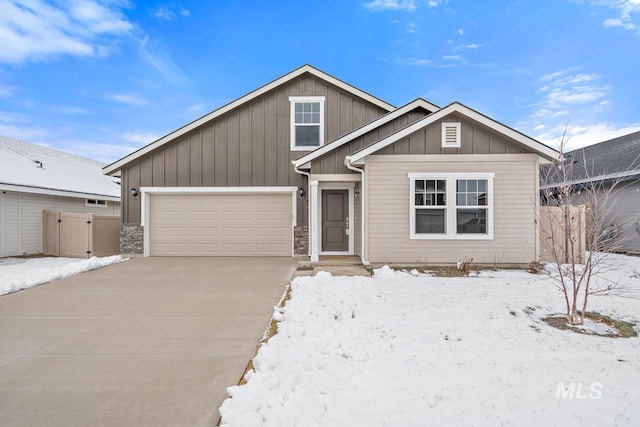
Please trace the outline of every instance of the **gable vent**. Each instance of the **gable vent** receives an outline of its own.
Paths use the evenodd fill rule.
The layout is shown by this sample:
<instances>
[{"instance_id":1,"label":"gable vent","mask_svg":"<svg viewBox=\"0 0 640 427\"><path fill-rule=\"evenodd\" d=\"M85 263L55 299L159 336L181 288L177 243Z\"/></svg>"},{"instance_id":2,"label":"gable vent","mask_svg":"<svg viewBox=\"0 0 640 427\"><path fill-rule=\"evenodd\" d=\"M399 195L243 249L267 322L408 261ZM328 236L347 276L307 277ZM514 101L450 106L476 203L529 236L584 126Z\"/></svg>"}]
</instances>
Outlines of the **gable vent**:
<instances>
[{"instance_id":1,"label":"gable vent","mask_svg":"<svg viewBox=\"0 0 640 427\"><path fill-rule=\"evenodd\" d=\"M461 141L460 132L461 126L460 122L442 122L442 147L452 147L456 148L461 146Z\"/></svg>"}]
</instances>

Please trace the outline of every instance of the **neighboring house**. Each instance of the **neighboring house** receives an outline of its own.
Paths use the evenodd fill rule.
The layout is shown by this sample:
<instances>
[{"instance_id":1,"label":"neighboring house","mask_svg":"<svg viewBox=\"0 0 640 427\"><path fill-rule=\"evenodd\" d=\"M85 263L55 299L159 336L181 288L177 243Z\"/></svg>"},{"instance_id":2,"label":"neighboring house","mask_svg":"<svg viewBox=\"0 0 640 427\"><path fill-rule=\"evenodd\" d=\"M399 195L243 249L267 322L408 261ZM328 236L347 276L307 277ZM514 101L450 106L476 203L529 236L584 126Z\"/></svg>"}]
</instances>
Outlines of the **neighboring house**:
<instances>
[{"instance_id":1,"label":"neighboring house","mask_svg":"<svg viewBox=\"0 0 640 427\"><path fill-rule=\"evenodd\" d=\"M594 182L601 186L601 192L608 191L615 182L615 187L609 198L611 215L608 219L610 232L621 233L622 250L631 251L640 251L640 131L595 144L566 153L565 157L570 164L570 184L578 186ZM541 189L547 189L555 187L553 177L544 180L544 171L541 175ZM581 194L576 194L574 202L580 202L584 201Z\"/></svg>"},{"instance_id":2,"label":"neighboring house","mask_svg":"<svg viewBox=\"0 0 640 427\"><path fill-rule=\"evenodd\" d=\"M115 216L120 215L120 191L119 180L102 174L103 163L98 162L42 146L0 136L0 257L41 253L43 249L43 210L61 211L75 213L95 213L100 215Z\"/></svg>"},{"instance_id":3,"label":"neighboring house","mask_svg":"<svg viewBox=\"0 0 640 427\"><path fill-rule=\"evenodd\" d=\"M420 98L398 108L307 64L169 134L104 168L106 174L122 177L122 252L142 251L150 256L309 255L313 262L323 255L358 255L364 262L398 262L453 263L467 255L477 262L527 263L539 256L536 219L539 165L556 157L556 151L461 104L453 103L442 109Z\"/></svg>"}]
</instances>

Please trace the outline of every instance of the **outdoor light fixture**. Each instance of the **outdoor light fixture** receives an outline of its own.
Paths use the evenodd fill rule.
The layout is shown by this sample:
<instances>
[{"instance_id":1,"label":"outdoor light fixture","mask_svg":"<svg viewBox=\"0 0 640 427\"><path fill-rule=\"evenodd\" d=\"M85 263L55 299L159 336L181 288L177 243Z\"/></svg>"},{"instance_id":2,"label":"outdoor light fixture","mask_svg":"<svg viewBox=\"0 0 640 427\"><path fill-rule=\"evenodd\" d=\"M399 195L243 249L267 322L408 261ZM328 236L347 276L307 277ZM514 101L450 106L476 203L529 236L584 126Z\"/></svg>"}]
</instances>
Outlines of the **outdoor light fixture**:
<instances>
[{"instance_id":1,"label":"outdoor light fixture","mask_svg":"<svg viewBox=\"0 0 640 427\"><path fill-rule=\"evenodd\" d=\"M138 192L136 188L134 187L133 186L130 190L130 192L134 199L137 198L138 194Z\"/></svg>"},{"instance_id":2,"label":"outdoor light fixture","mask_svg":"<svg viewBox=\"0 0 640 427\"><path fill-rule=\"evenodd\" d=\"M298 190L298 194L300 198L304 198L305 194L305 192L303 188L301 186Z\"/></svg>"}]
</instances>

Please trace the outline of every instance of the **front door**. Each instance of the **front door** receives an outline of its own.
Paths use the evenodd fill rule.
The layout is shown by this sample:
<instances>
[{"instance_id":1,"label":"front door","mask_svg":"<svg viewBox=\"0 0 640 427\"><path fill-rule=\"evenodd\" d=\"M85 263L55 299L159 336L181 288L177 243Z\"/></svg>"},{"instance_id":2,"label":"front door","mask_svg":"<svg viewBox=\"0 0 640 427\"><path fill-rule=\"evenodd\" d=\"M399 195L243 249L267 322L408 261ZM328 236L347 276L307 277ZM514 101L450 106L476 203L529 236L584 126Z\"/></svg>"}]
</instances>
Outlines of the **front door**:
<instances>
[{"instance_id":1,"label":"front door","mask_svg":"<svg viewBox=\"0 0 640 427\"><path fill-rule=\"evenodd\" d=\"M349 238L348 233L349 223L349 211L348 190L322 190L322 252L348 252L349 248Z\"/></svg>"}]
</instances>

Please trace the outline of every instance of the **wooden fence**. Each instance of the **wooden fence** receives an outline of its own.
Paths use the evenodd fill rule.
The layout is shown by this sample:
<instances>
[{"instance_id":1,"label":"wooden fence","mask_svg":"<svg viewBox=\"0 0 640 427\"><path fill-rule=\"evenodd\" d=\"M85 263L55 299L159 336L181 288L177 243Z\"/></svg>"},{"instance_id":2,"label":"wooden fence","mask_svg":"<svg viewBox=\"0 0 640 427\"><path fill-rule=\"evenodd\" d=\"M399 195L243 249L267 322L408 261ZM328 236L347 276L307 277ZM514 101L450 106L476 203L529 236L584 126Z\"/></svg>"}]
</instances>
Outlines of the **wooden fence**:
<instances>
[{"instance_id":1,"label":"wooden fence","mask_svg":"<svg viewBox=\"0 0 640 427\"><path fill-rule=\"evenodd\" d=\"M587 227L586 208L585 204L577 206L566 206L556 207L546 206L540 207L540 250L541 260L545 262L555 262L557 259L563 263L570 263L583 264L585 259Z\"/></svg>"},{"instance_id":2,"label":"wooden fence","mask_svg":"<svg viewBox=\"0 0 640 427\"><path fill-rule=\"evenodd\" d=\"M78 214L44 210L43 215L43 253L47 255L78 258L89 258L93 256L105 256L120 254L119 242L120 226L120 218L116 216L98 216L94 214Z\"/></svg>"}]
</instances>

